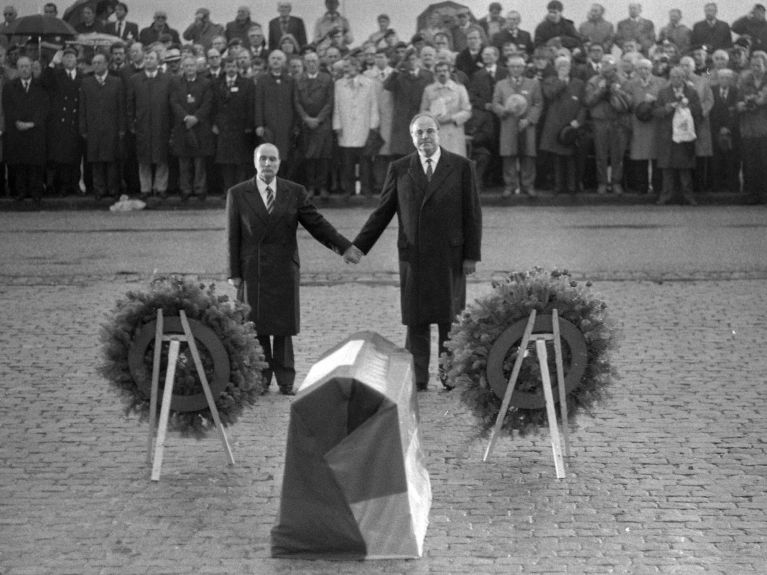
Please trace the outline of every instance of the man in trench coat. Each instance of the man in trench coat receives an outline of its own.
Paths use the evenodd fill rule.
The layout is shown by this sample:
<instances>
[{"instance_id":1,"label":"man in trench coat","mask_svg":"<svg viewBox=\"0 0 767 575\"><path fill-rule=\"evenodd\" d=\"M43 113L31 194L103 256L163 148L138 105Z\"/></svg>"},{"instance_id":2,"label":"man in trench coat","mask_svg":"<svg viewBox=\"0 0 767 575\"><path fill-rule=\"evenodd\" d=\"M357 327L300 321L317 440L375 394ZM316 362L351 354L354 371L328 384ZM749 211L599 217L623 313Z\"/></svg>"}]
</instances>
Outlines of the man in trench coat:
<instances>
[{"instance_id":1,"label":"man in trench coat","mask_svg":"<svg viewBox=\"0 0 767 575\"><path fill-rule=\"evenodd\" d=\"M304 186L276 177L280 166L279 150L272 144L261 144L254 153L257 176L231 188L228 192L226 205L229 267L229 282L238 289L238 297L247 302L251 309L248 319L253 322L269 368L265 373L265 392L274 374L281 393L292 396L295 374L292 338L300 330L299 273L300 264L296 236L298 222L310 232L315 239L336 253L345 254L352 245L318 211L310 200Z\"/></svg>"},{"instance_id":2,"label":"man in trench coat","mask_svg":"<svg viewBox=\"0 0 767 575\"><path fill-rule=\"evenodd\" d=\"M466 292L466 276L473 273L480 258L481 234L481 212L474 169L471 161L440 148L439 123L430 113L421 113L412 118L410 132L416 151L390 164L379 204L355 239L347 261L353 261L370 250L396 214L399 222L398 241L402 322L407 328L406 348L413 354L417 389L424 392L429 386L430 324L438 324L440 354L446 351L445 344L452 322L465 306ZM443 386L448 389L446 373L440 367L439 376Z\"/></svg>"}]
</instances>

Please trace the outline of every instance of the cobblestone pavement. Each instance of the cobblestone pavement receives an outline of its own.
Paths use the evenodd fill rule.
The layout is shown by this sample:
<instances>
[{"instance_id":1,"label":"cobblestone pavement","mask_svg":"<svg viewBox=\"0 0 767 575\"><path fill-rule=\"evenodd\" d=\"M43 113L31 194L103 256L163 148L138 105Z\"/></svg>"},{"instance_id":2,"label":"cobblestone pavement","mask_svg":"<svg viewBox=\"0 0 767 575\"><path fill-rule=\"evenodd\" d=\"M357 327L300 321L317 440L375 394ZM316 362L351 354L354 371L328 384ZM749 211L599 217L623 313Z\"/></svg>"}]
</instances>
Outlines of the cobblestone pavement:
<instances>
[{"instance_id":1,"label":"cobblestone pavement","mask_svg":"<svg viewBox=\"0 0 767 575\"><path fill-rule=\"evenodd\" d=\"M762 277L732 274L682 281L605 280L597 283L622 331L622 345L614 360L622 375L609 401L578 421L566 480L556 480L547 436L503 439L488 464L480 461L485 443L475 437L473 421L456 394L432 390L418 396L434 498L424 556L421 560L341 563L270 559L269 535L278 507L290 399L271 393L229 430L237 465L228 469L216 435L200 441L173 436L169 441L160 483L150 483L144 457L147 426L123 415L118 397L96 373L100 355L98 327L119 296L145 284L120 277L6 277L0 284L0 350L0 574L309 574L588 573L755 574L767 572L767 434L764 337L767 327L767 284ZM389 280L363 275L342 279L308 275L302 288L303 330L295 342L300 380L320 353L352 332L372 328L401 344L397 288ZM470 299L488 291L488 276L470 284Z\"/></svg>"}]
</instances>

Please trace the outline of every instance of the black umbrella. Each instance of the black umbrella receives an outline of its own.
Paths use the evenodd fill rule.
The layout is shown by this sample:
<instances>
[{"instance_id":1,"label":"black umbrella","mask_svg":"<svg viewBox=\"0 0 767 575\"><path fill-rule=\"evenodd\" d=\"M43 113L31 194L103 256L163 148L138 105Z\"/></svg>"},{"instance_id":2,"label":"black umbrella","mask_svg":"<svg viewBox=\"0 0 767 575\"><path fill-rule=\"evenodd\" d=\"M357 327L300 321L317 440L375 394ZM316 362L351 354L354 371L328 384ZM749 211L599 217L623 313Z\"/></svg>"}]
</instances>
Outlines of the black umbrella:
<instances>
[{"instance_id":1,"label":"black umbrella","mask_svg":"<svg viewBox=\"0 0 767 575\"><path fill-rule=\"evenodd\" d=\"M95 2L92 0L75 0L73 4L66 9L62 17L64 20L73 26L76 26L82 22L81 12L86 5L95 8L95 14L97 20L105 21L114 10L118 0L99 0Z\"/></svg>"},{"instance_id":2,"label":"black umbrella","mask_svg":"<svg viewBox=\"0 0 767 575\"><path fill-rule=\"evenodd\" d=\"M77 33L75 29L63 20L55 17L36 14L18 18L9 28L4 34L9 35L32 36L40 37L43 36L75 36Z\"/></svg>"}]
</instances>

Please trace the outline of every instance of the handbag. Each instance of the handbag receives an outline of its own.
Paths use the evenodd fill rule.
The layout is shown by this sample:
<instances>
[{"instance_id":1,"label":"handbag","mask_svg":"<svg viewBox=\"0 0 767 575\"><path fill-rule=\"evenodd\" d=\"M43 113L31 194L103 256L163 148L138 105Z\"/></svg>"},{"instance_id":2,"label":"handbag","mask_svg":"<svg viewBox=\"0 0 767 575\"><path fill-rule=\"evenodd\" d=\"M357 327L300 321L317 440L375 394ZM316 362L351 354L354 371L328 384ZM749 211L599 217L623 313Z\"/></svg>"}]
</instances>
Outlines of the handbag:
<instances>
[{"instance_id":1,"label":"handbag","mask_svg":"<svg viewBox=\"0 0 767 575\"><path fill-rule=\"evenodd\" d=\"M370 129L368 136L362 151L363 156L367 156L372 157L376 156L385 143L378 130Z\"/></svg>"},{"instance_id":2,"label":"handbag","mask_svg":"<svg viewBox=\"0 0 767 575\"><path fill-rule=\"evenodd\" d=\"M676 143L685 143L694 141L697 138L692 113L688 107L677 107L672 118L672 141Z\"/></svg>"}]
</instances>

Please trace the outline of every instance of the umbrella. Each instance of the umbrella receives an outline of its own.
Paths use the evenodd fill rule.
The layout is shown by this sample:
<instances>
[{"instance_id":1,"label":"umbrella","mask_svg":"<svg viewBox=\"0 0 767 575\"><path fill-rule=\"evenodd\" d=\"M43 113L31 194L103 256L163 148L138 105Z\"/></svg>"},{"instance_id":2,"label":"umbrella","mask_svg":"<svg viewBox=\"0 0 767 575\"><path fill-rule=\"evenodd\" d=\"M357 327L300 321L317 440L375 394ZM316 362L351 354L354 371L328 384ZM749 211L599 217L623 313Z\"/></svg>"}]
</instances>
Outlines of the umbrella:
<instances>
[{"instance_id":1,"label":"umbrella","mask_svg":"<svg viewBox=\"0 0 767 575\"><path fill-rule=\"evenodd\" d=\"M80 24L82 20L81 14L83 9L86 5L95 6L95 11L97 20L105 21L113 12L118 0L99 0L94 4L93 0L76 0L73 4L66 9L62 18L74 27Z\"/></svg>"},{"instance_id":2,"label":"umbrella","mask_svg":"<svg viewBox=\"0 0 767 575\"><path fill-rule=\"evenodd\" d=\"M73 40L71 40L67 43L88 46L110 46L123 40L117 36L101 33L94 33L80 34Z\"/></svg>"},{"instance_id":3,"label":"umbrella","mask_svg":"<svg viewBox=\"0 0 767 575\"><path fill-rule=\"evenodd\" d=\"M75 36L77 33L74 28L64 21L58 18L52 16L38 15L40 14L21 17L14 22L4 34L9 35L32 36Z\"/></svg>"},{"instance_id":4,"label":"umbrella","mask_svg":"<svg viewBox=\"0 0 767 575\"><path fill-rule=\"evenodd\" d=\"M429 20L433 13L439 14L442 23L449 27L455 23L457 12L461 10L468 10L468 6L449 0L440 2L427 5L426 9L417 16L416 27L417 31L424 29L428 26ZM475 23L476 19L469 10L470 21Z\"/></svg>"},{"instance_id":5,"label":"umbrella","mask_svg":"<svg viewBox=\"0 0 767 575\"><path fill-rule=\"evenodd\" d=\"M29 36L37 37L38 43L38 57L42 58L42 36L53 36L58 38L75 36L77 33L71 26L64 21L55 17L42 15L38 15L25 16L17 19L9 28L5 33L6 35Z\"/></svg>"}]
</instances>

